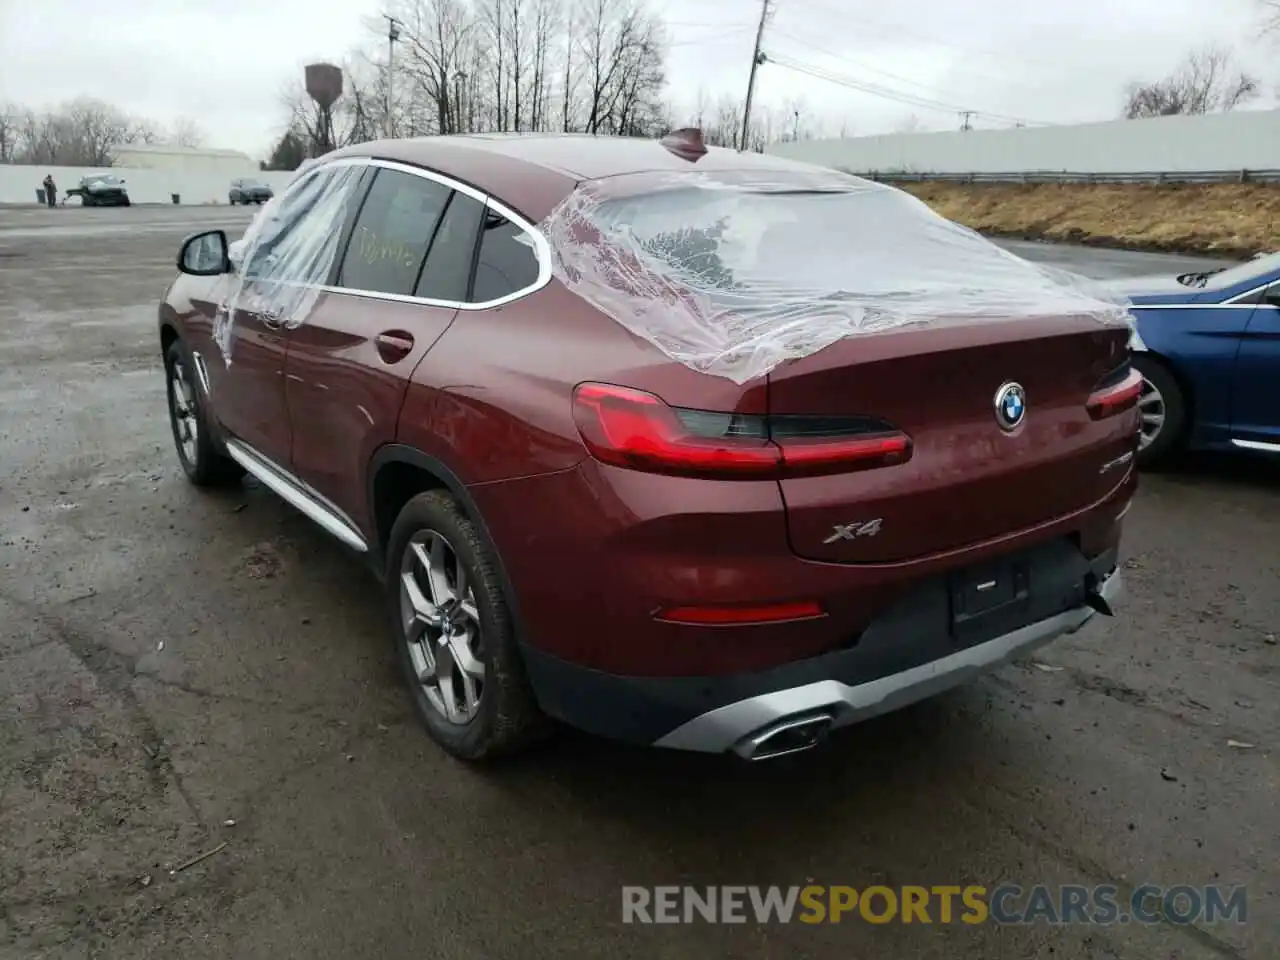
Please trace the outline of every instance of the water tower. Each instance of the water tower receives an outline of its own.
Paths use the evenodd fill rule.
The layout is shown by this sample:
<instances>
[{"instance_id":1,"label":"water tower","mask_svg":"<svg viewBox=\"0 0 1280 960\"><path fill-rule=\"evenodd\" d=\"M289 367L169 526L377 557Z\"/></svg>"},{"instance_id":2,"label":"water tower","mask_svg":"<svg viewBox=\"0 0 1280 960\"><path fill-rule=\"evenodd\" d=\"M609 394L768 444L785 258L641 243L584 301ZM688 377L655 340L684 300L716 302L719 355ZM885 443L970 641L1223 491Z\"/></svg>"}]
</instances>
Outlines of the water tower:
<instances>
[{"instance_id":1,"label":"water tower","mask_svg":"<svg viewBox=\"0 0 1280 960\"><path fill-rule=\"evenodd\" d=\"M335 102L342 97L343 89L343 74L340 67L328 63L318 63L305 66L305 86L308 94L317 105L316 142L313 146L315 155L321 155L335 149L333 137L332 109Z\"/></svg>"}]
</instances>

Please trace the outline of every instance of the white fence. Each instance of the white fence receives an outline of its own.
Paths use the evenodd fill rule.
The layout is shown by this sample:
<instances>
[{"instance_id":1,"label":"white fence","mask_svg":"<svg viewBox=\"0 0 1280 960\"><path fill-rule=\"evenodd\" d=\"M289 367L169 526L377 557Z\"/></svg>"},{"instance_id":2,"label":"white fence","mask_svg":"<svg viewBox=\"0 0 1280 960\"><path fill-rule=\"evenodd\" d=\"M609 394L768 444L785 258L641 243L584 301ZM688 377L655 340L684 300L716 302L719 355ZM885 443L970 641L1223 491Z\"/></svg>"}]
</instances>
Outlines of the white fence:
<instances>
[{"instance_id":1,"label":"white fence","mask_svg":"<svg viewBox=\"0 0 1280 960\"><path fill-rule=\"evenodd\" d=\"M1002 173L1063 171L1116 174L1157 172L1267 170L1280 166L1280 109L1199 116L1180 116L1074 125L890 135L846 139L791 142L772 146L771 153L858 173Z\"/></svg>"},{"instance_id":2,"label":"white fence","mask_svg":"<svg viewBox=\"0 0 1280 960\"><path fill-rule=\"evenodd\" d=\"M232 177L225 173L216 171L114 168L55 167L0 165L0 204L35 204L37 199L36 192L47 174L52 174L61 200L67 189L76 186L81 178L90 174L109 173L124 179L131 201L135 203L172 203L172 195L177 194L182 204L226 204ZM279 191L294 175L289 172L265 172L247 171L238 176L252 176L267 183Z\"/></svg>"}]
</instances>

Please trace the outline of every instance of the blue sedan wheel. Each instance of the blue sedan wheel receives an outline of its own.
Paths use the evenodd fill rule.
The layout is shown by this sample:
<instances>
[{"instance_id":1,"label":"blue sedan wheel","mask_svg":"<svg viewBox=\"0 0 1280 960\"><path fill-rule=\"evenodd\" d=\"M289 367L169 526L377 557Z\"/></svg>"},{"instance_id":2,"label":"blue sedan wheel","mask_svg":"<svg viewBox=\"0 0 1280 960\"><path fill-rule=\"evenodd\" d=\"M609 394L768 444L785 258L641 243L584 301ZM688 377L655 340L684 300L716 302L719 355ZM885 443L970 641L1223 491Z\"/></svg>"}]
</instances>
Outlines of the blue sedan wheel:
<instances>
[{"instance_id":1,"label":"blue sedan wheel","mask_svg":"<svg viewBox=\"0 0 1280 960\"><path fill-rule=\"evenodd\" d=\"M1150 381L1144 380L1138 405L1141 415L1140 450L1149 447L1158 437L1164 425L1166 417L1164 398L1157 386Z\"/></svg>"},{"instance_id":2,"label":"blue sedan wheel","mask_svg":"<svg viewBox=\"0 0 1280 960\"><path fill-rule=\"evenodd\" d=\"M1134 357L1134 365L1144 378L1138 405L1141 418L1138 457L1139 465L1152 467L1171 454L1181 444L1185 419L1185 401L1178 381L1165 365L1148 354Z\"/></svg>"}]
</instances>

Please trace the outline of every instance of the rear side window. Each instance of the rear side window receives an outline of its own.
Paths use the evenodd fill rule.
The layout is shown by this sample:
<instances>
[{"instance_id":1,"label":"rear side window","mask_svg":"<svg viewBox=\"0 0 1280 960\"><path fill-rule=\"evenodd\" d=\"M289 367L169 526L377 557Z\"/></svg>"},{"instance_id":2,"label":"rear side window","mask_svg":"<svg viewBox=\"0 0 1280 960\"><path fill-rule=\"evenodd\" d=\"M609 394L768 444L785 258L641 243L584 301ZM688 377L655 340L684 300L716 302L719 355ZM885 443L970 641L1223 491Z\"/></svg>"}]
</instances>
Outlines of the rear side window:
<instances>
[{"instance_id":1,"label":"rear side window","mask_svg":"<svg viewBox=\"0 0 1280 960\"><path fill-rule=\"evenodd\" d=\"M450 198L451 189L433 180L389 169L379 169L355 223L338 276L338 285L350 289L404 295L413 295L427 253Z\"/></svg>"},{"instance_id":2,"label":"rear side window","mask_svg":"<svg viewBox=\"0 0 1280 960\"><path fill-rule=\"evenodd\" d=\"M484 303L502 298L531 286L537 281L539 274L539 263L534 240L526 231L497 212L489 209L486 216L477 261L471 302Z\"/></svg>"},{"instance_id":3,"label":"rear side window","mask_svg":"<svg viewBox=\"0 0 1280 960\"><path fill-rule=\"evenodd\" d=\"M424 298L457 302L465 301L477 237L485 212L483 203L461 192L455 192L450 200L431 247L414 295Z\"/></svg>"}]
</instances>

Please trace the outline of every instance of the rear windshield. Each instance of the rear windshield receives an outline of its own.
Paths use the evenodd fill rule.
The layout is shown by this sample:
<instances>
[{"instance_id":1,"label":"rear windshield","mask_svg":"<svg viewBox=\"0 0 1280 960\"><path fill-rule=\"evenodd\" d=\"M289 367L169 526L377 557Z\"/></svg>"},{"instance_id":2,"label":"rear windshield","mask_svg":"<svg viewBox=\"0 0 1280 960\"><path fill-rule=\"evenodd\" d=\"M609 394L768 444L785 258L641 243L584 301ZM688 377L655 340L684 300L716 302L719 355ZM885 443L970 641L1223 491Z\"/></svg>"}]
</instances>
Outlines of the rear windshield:
<instances>
[{"instance_id":1,"label":"rear windshield","mask_svg":"<svg viewBox=\"0 0 1280 960\"><path fill-rule=\"evenodd\" d=\"M945 221L932 219L919 201L904 192L874 186L864 191L711 188L693 187L603 201L591 216L613 238L624 238L654 266L685 285L737 309L775 306L779 297L808 303L837 301L849 297L890 302L927 296L936 308L948 291L982 300L980 291L991 288L994 273L1006 281L1019 277L1041 279L1040 269Z\"/></svg>"},{"instance_id":2,"label":"rear windshield","mask_svg":"<svg viewBox=\"0 0 1280 960\"><path fill-rule=\"evenodd\" d=\"M625 177L585 184L568 196L544 223L561 282L624 326L690 367L744 382L783 361L808 355L844 337L878 333L913 324L982 322L1065 315L1090 316L1105 324L1125 321L1124 303L1089 281L1021 259L974 232L942 218L914 196L885 185L815 168L802 174L774 173L732 179L718 172L628 182Z\"/></svg>"}]
</instances>

